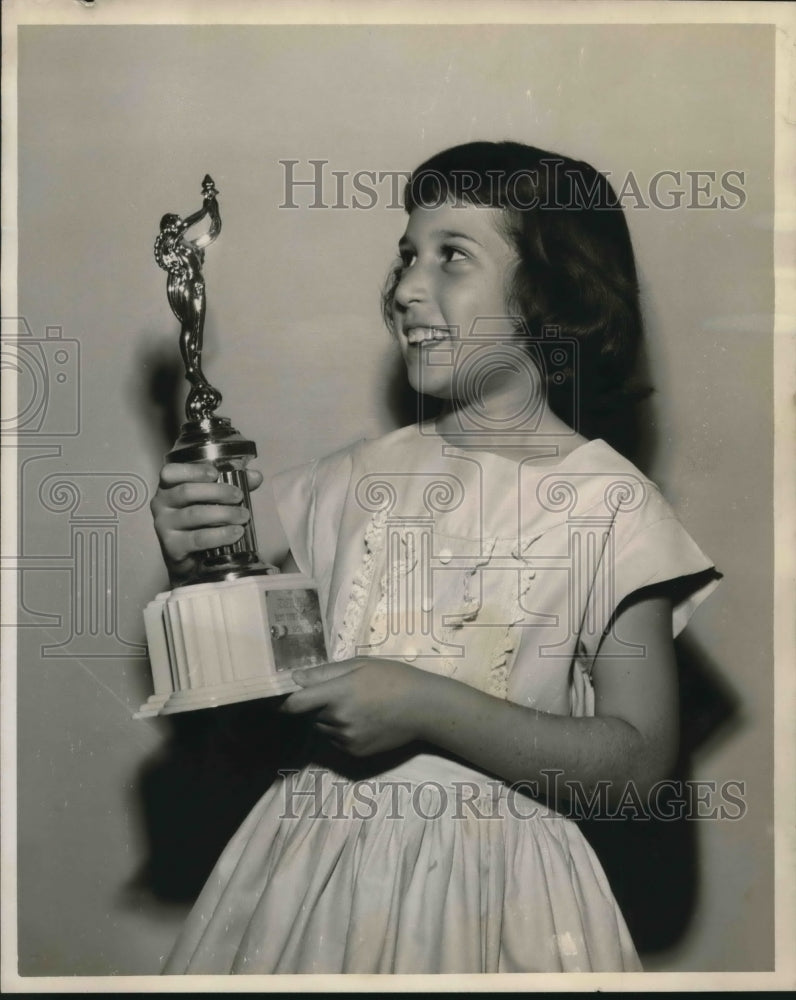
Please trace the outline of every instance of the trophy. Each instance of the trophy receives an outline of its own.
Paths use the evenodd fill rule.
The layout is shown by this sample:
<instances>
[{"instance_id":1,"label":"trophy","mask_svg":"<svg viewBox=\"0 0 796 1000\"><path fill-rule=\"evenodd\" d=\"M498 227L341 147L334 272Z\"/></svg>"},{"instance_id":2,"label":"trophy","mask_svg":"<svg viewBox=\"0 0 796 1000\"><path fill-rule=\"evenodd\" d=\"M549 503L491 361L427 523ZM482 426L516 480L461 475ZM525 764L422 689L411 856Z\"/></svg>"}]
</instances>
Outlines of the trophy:
<instances>
[{"instance_id":1,"label":"trophy","mask_svg":"<svg viewBox=\"0 0 796 1000\"><path fill-rule=\"evenodd\" d=\"M320 665L328 660L316 583L302 573L281 574L277 568L263 562L258 555L254 523L251 515L238 542L202 552L195 575L172 590L158 594L143 612L155 692L135 716L138 718L204 708L287 693L298 689L290 674L291 669ZM208 174L202 184L203 208L184 219L174 214L163 215L154 247L155 262L168 273L167 288L168 303L181 325L180 348L190 388L185 405L186 420L166 461L175 462L211 461L219 473L219 480L237 486L243 494L242 504L252 513L245 467L257 453L255 444L234 428L229 419L214 414L223 399L202 373L201 359L206 303L203 269L205 248L215 241L221 230L217 188ZM188 230L209 219L208 232L189 241Z\"/></svg>"}]
</instances>

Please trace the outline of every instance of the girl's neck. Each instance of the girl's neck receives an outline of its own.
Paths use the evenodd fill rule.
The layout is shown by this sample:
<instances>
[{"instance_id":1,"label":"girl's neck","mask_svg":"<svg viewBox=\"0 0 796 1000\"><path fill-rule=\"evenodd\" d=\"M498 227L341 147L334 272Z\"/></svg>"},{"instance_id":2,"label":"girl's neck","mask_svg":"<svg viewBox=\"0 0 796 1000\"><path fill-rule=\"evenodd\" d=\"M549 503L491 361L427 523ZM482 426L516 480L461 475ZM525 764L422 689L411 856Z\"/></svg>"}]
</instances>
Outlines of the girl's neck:
<instances>
[{"instance_id":1,"label":"girl's neck","mask_svg":"<svg viewBox=\"0 0 796 1000\"><path fill-rule=\"evenodd\" d=\"M536 461L540 464L555 464L589 440L554 414L546 404L542 404L542 412L536 426L529 429L521 428L521 417L515 421L515 426L499 412L506 409L482 400L477 408L470 404L452 400L447 402L435 423L437 434L454 446L492 452L510 458ZM529 414L525 419L531 423Z\"/></svg>"}]
</instances>

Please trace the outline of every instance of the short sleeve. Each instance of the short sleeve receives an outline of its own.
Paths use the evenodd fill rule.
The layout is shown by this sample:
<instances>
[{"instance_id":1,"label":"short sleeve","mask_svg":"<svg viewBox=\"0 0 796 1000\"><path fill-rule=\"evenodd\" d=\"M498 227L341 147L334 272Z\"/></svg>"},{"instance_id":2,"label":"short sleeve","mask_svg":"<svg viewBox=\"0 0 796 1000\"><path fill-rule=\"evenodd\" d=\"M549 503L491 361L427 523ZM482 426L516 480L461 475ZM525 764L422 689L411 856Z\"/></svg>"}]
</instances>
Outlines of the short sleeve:
<instances>
[{"instance_id":1,"label":"short sleeve","mask_svg":"<svg viewBox=\"0 0 796 1000\"><path fill-rule=\"evenodd\" d=\"M676 636L682 631L697 608L715 589L722 576L686 530L653 484L646 482L643 502L640 509L629 511L617 510L591 583L581 635L582 643L590 657L594 656L602 638L623 601L639 589L664 584L672 599L672 635Z\"/></svg>"},{"instance_id":2,"label":"short sleeve","mask_svg":"<svg viewBox=\"0 0 796 1000\"><path fill-rule=\"evenodd\" d=\"M315 518L315 481L319 460L315 460L307 464L284 471L273 477L272 485L279 516L295 560L301 572L313 577L312 542Z\"/></svg>"},{"instance_id":3,"label":"short sleeve","mask_svg":"<svg viewBox=\"0 0 796 1000\"><path fill-rule=\"evenodd\" d=\"M272 486L279 516L295 560L301 572L315 579L322 592L328 588L337 547L340 525L351 478L353 445L328 456L282 472L273 477Z\"/></svg>"}]
</instances>

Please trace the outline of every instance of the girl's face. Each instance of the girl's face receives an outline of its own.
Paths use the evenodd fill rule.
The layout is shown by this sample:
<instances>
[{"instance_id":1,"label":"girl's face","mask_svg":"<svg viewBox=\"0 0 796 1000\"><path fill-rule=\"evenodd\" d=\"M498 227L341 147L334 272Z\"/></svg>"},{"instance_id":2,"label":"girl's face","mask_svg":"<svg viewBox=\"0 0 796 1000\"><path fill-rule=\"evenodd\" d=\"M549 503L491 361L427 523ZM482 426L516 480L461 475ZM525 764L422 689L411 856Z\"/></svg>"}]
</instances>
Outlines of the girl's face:
<instances>
[{"instance_id":1,"label":"girl's face","mask_svg":"<svg viewBox=\"0 0 796 1000\"><path fill-rule=\"evenodd\" d=\"M506 291L518 256L498 230L503 214L499 209L447 203L437 208L414 208L398 247L404 270L394 292L393 307L394 328L407 369L409 382L417 391L441 398L462 400L462 381L455 374L468 368L467 357L474 358L474 350L488 362L489 344L485 347L484 330L504 352L507 343L514 343L513 349L522 354L507 306ZM479 392L499 392L506 375L505 366L496 366L494 372L481 372Z\"/></svg>"}]
</instances>

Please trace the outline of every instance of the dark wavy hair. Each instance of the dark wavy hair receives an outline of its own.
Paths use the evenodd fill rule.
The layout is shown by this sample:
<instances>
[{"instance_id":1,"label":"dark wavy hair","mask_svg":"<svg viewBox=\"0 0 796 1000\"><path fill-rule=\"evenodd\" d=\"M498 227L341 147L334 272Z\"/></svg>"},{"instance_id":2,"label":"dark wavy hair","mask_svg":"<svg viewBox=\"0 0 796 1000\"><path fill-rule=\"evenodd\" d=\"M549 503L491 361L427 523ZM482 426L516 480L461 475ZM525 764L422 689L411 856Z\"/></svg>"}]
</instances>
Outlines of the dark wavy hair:
<instances>
[{"instance_id":1,"label":"dark wavy hair","mask_svg":"<svg viewBox=\"0 0 796 1000\"><path fill-rule=\"evenodd\" d=\"M445 150L420 165L412 174L404 191L404 207L408 214L418 207L436 207L449 200L502 209L504 235L517 252L518 262L508 290L508 303L520 326L532 337L540 337L545 328L557 328L559 337L577 340L577 368L545 375L548 406L570 424L577 413L577 429L589 437L604 437L621 446L625 422L630 418L633 405L651 390L636 385L632 379L643 331L634 254L623 210L607 178L587 163L516 142L470 142ZM399 262L394 265L382 291L382 310L388 329L393 330L393 298L404 269Z\"/></svg>"}]
</instances>

